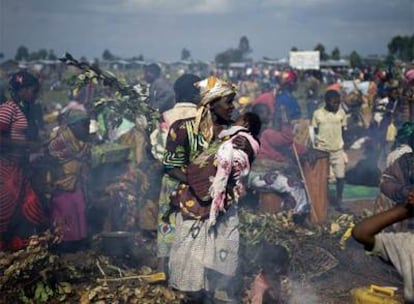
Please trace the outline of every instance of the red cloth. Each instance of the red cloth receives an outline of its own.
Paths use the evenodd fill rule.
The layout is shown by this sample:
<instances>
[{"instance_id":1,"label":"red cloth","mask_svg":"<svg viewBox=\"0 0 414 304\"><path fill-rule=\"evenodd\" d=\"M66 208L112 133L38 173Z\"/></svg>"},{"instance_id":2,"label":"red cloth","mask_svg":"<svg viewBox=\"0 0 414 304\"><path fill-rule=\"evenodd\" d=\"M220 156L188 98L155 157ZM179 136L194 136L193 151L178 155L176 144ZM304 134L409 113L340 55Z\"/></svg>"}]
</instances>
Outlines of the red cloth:
<instances>
[{"instance_id":1,"label":"red cloth","mask_svg":"<svg viewBox=\"0 0 414 304\"><path fill-rule=\"evenodd\" d=\"M271 115L273 115L275 110L274 109L275 97L273 93L274 92L265 92L267 93L263 93L256 97L256 98L252 103L252 105L259 104L265 104L269 109Z\"/></svg>"},{"instance_id":2,"label":"red cloth","mask_svg":"<svg viewBox=\"0 0 414 304\"><path fill-rule=\"evenodd\" d=\"M34 225L41 224L46 219L37 195L36 195L27 179L26 179L22 170L15 162L4 159L0 159L0 233L8 232L9 226L18 208L19 208L19 214L25 217L25 219Z\"/></svg>"},{"instance_id":3,"label":"red cloth","mask_svg":"<svg viewBox=\"0 0 414 304\"><path fill-rule=\"evenodd\" d=\"M24 160L25 149L15 149L11 151L5 149L0 152L0 233L2 237L6 237L11 240L9 244L4 243L0 244L3 248L9 245L12 250L16 250L25 246L27 242L25 239L35 231L35 227L44 222L46 218L39 199L32 187L24 171L22 164ZM8 101L0 105L0 130L8 135L11 140L20 141L26 140L26 133L28 126L27 118L19 106L14 101Z\"/></svg>"},{"instance_id":4,"label":"red cloth","mask_svg":"<svg viewBox=\"0 0 414 304\"><path fill-rule=\"evenodd\" d=\"M293 153L291 147L294 141L293 127L290 125L284 125L280 131L278 131L272 128L265 129L260 136L260 140L261 144L257 158L260 159L270 159L279 162L283 162L287 161L287 153ZM295 143L295 146L298 153L301 154L306 150L305 147L299 144Z\"/></svg>"},{"instance_id":5,"label":"red cloth","mask_svg":"<svg viewBox=\"0 0 414 304\"><path fill-rule=\"evenodd\" d=\"M46 217L44 213L38 197L32 188L19 165L15 162L0 158L0 233L3 237L7 236L12 239L8 242L0 242L0 251L4 250L8 248L13 251L22 249L27 246L28 242L27 237L31 235L35 231L35 227L46 222Z\"/></svg>"},{"instance_id":6,"label":"red cloth","mask_svg":"<svg viewBox=\"0 0 414 304\"><path fill-rule=\"evenodd\" d=\"M28 239L24 239L16 236L15 237L14 236L10 242L9 246L10 250L15 251L22 249L28 246L29 242L29 240Z\"/></svg>"},{"instance_id":7,"label":"red cloth","mask_svg":"<svg viewBox=\"0 0 414 304\"><path fill-rule=\"evenodd\" d=\"M20 108L14 101L8 101L0 105L0 130L4 132L9 132L10 139L15 140L26 140L26 136L25 133L28 127L28 122L26 117Z\"/></svg>"}]
</instances>

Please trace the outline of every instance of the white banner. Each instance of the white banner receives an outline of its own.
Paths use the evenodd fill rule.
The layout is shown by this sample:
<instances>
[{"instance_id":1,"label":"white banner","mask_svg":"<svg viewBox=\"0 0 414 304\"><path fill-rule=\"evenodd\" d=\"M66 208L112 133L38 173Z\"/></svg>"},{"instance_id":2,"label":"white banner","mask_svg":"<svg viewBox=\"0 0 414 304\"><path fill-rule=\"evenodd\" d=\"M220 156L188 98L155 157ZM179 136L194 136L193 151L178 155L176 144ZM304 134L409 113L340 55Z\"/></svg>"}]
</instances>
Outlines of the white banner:
<instances>
[{"instance_id":1,"label":"white banner","mask_svg":"<svg viewBox=\"0 0 414 304\"><path fill-rule=\"evenodd\" d=\"M298 51L294 52L292 51L289 55L289 65L293 68L301 70L306 70L310 69L319 70L320 66L320 56L319 51Z\"/></svg>"}]
</instances>

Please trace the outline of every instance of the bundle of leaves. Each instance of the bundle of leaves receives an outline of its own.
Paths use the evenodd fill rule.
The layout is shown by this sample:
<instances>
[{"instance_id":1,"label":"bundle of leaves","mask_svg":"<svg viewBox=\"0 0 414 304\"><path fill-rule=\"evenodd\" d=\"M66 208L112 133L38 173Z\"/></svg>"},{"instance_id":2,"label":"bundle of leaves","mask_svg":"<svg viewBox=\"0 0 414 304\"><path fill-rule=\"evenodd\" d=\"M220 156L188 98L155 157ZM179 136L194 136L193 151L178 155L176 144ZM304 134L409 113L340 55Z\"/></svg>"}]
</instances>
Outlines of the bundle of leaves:
<instances>
[{"instance_id":1,"label":"bundle of leaves","mask_svg":"<svg viewBox=\"0 0 414 304\"><path fill-rule=\"evenodd\" d=\"M320 233L319 229L311 230L295 224L293 218L293 214L291 211L281 212L276 214L264 213L253 213L243 209L240 210L240 224L239 228L243 241L248 245L255 245L259 243L263 240L265 240L270 243L279 244L288 241L294 237L298 238L313 236Z\"/></svg>"},{"instance_id":2,"label":"bundle of leaves","mask_svg":"<svg viewBox=\"0 0 414 304\"><path fill-rule=\"evenodd\" d=\"M150 131L154 128L159 119L159 112L148 104L147 88L145 85L139 84L132 86L122 79L118 79L114 74L109 71L103 71L96 65L92 65L86 62L81 62L77 60L70 54L66 53L64 57L58 59L67 65L77 67L81 72L69 80L69 84L73 87L73 90L78 91L84 87L92 84L96 86L100 85L109 89L111 93L109 97L102 97L94 101L95 109L99 112L104 108L112 113L113 120L115 125L119 126L124 118L134 122L140 116L144 116L148 122Z\"/></svg>"},{"instance_id":3,"label":"bundle of leaves","mask_svg":"<svg viewBox=\"0 0 414 304\"><path fill-rule=\"evenodd\" d=\"M313 226L299 225L294 223L294 214L290 211L284 211L276 214L264 213L254 213L244 209L240 209L240 223L239 230L244 243L247 245L255 245L264 240L270 243L275 244L289 243L293 239L297 240L312 239L318 239L322 236L339 242L339 238L351 227L353 227L355 220L355 216L351 214L340 214L330 219L323 225Z\"/></svg>"},{"instance_id":4,"label":"bundle of leaves","mask_svg":"<svg viewBox=\"0 0 414 304\"><path fill-rule=\"evenodd\" d=\"M344 214L340 214L336 217L329 220L325 225L313 226L306 226L295 224L293 215L291 211L286 211L275 214L263 213L253 213L242 208L239 213L240 217L239 229L241 238L241 257L244 271L248 276L262 270L263 258L267 253L263 251L262 245L266 243L284 247L290 255L290 270L298 274L302 274L308 277L319 275L336 266L338 262L335 257L336 253L344 250L355 220L353 215ZM318 260L310 261L310 257L318 258ZM315 267L312 270L309 263L313 263Z\"/></svg>"},{"instance_id":5,"label":"bundle of leaves","mask_svg":"<svg viewBox=\"0 0 414 304\"><path fill-rule=\"evenodd\" d=\"M59 242L59 236L48 231L43 234L34 236L30 238L28 247L13 253L1 253L0 260L0 291L3 303L15 303L19 302L28 303L45 303L54 297L60 297L64 300L67 294L71 293L64 281L77 275L74 270L63 263L59 256L51 253L48 249L49 245L54 243Z\"/></svg>"},{"instance_id":6,"label":"bundle of leaves","mask_svg":"<svg viewBox=\"0 0 414 304\"><path fill-rule=\"evenodd\" d=\"M79 291L79 303L84 304L94 303L99 304L112 303L116 304L120 303L143 304L154 304L163 303L180 304L185 297L184 294L176 292L169 288L163 285L155 285L147 283L143 281L129 281L131 282L107 283L109 284L102 283L91 285Z\"/></svg>"},{"instance_id":7,"label":"bundle of leaves","mask_svg":"<svg viewBox=\"0 0 414 304\"><path fill-rule=\"evenodd\" d=\"M48 231L41 235L31 237L29 246L23 250L11 253L2 252L0 256L0 303L80 303L84 304L95 303L178 303L185 298L184 294L172 290L163 284L155 284L160 282L153 270L147 266L143 266L139 269L114 266L114 259L110 257L100 256L94 251L81 251L71 254L54 254L49 249L50 245L59 241L59 236Z\"/></svg>"}]
</instances>

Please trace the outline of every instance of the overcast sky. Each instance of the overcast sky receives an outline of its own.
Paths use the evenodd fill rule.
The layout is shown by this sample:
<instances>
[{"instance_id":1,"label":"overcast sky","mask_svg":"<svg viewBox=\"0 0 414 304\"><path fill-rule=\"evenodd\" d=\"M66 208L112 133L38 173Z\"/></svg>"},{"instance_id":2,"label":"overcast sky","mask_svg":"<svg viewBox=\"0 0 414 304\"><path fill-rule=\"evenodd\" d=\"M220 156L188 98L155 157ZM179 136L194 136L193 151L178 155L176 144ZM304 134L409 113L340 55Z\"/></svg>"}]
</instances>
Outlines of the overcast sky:
<instances>
[{"instance_id":1,"label":"overcast sky","mask_svg":"<svg viewBox=\"0 0 414 304\"><path fill-rule=\"evenodd\" d=\"M241 36L247 36L253 50L252 57L256 59L264 57L279 58L286 57L292 45L304 50L312 50L319 41L324 45L329 54L335 46L339 47L341 54L349 54L353 49L363 55L387 53L387 43L396 35L412 35L414 31L414 0L0 0L0 51L8 57L13 57L19 45L26 45L32 51L42 48L53 49L58 56L67 51L77 57L100 58L104 49L109 49L113 54L124 57L130 57L142 54L147 59L171 61L179 59L183 48L187 48L195 59L210 60L218 53L228 48L237 47Z\"/></svg>"}]
</instances>

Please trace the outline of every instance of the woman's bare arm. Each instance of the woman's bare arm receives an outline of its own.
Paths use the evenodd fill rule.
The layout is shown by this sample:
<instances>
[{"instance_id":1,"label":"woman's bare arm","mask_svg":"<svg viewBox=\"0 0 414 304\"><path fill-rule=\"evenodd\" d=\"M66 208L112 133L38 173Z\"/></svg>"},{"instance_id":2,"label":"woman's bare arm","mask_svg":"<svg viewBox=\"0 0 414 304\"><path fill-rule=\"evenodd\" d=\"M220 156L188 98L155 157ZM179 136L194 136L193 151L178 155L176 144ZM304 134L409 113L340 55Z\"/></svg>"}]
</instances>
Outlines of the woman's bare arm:
<instances>
[{"instance_id":1,"label":"woman's bare arm","mask_svg":"<svg viewBox=\"0 0 414 304\"><path fill-rule=\"evenodd\" d=\"M354 239L364 245L366 250L372 250L375 244L375 235L381 231L385 228L395 223L411 217L413 216L413 205L408 203L406 204L401 204L394 207L381 213L374 215L363 220L356 225L353 229L352 236L353 234Z\"/></svg>"}]
</instances>

